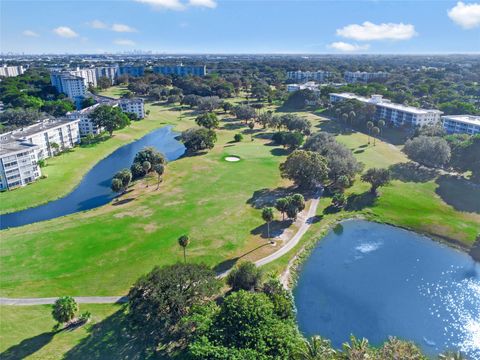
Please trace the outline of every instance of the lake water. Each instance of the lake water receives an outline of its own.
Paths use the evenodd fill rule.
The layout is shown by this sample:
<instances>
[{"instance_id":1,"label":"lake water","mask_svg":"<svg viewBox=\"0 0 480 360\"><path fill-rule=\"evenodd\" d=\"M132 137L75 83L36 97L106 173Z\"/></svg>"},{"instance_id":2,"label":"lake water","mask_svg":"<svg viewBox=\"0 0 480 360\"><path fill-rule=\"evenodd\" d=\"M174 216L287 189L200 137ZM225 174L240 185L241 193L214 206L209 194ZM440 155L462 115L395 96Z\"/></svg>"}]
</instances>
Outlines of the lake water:
<instances>
[{"instance_id":1,"label":"lake water","mask_svg":"<svg viewBox=\"0 0 480 360\"><path fill-rule=\"evenodd\" d=\"M342 343L349 340L350 334L368 338L372 344L379 345L391 335L414 341L429 355L435 355L447 349L457 349L468 355L470 359L480 360L480 265L465 253L458 251L420 235L394 227L360 220L350 220L343 223L321 240L300 270L298 283L294 291L298 322L301 331L307 336L318 334L332 340L334 347L341 347Z\"/></svg>"},{"instance_id":2,"label":"lake water","mask_svg":"<svg viewBox=\"0 0 480 360\"><path fill-rule=\"evenodd\" d=\"M36 222L55 218L81 211L92 209L109 203L116 195L110 188L112 176L119 170L130 167L136 153L146 146L153 146L165 155L169 161L179 158L185 151L184 145L175 139L178 134L172 131L172 127L168 126L151 132L138 140L123 146L96 164L85 176L77 187L70 193L64 197L46 204L20 211L0 216L0 229L20 226ZM48 174L48 165L46 169Z\"/></svg>"}]
</instances>

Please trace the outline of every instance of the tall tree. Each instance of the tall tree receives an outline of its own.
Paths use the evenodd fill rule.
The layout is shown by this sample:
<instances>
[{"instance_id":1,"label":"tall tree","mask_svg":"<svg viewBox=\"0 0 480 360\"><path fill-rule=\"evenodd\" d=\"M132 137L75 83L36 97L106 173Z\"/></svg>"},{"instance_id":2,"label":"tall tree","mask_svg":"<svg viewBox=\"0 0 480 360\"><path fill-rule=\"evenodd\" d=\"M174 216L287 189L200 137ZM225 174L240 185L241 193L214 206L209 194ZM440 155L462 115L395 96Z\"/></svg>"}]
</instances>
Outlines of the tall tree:
<instances>
[{"instance_id":1,"label":"tall tree","mask_svg":"<svg viewBox=\"0 0 480 360\"><path fill-rule=\"evenodd\" d=\"M288 156L285 162L280 165L281 177L292 180L298 187L306 189L313 189L324 181L328 176L328 172L327 163L324 157L315 152L302 150L297 150Z\"/></svg>"},{"instance_id":2,"label":"tall tree","mask_svg":"<svg viewBox=\"0 0 480 360\"><path fill-rule=\"evenodd\" d=\"M219 124L219 122L218 118L216 114L212 112L208 112L200 115L195 119L195 121L198 125L208 129L213 129L218 128Z\"/></svg>"},{"instance_id":3,"label":"tall tree","mask_svg":"<svg viewBox=\"0 0 480 360\"><path fill-rule=\"evenodd\" d=\"M264 207L262 211L262 218L267 224L267 236L270 240L270 224L272 220L273 222L274 216L274 209L271 207Z\"/></svg>"},{"instance_id":4,"label":"tall tree","mask_svg":"<svg viewBox=\"0 0 480 360\"><path fill-rule=\"evenodd\" d=\"M361 177L362 181L367 182L371 184L371 190L370 190L372 194L377 195L377 189L382 186L389 184L391 178L391 174L388 169L380 168L369 168Z\"/></svg>"},{"instance_id":5,"label":"tall tree","mask_svg":"<svg viewBox=\"0 0 480 360\"><path fill-rule=\"evenodd\" d=\"M449 162L451 155L451 150L449 145L445 139L438 137L423 136L423 135L410 140L406 142L403 150L409 158L423 165L431 167L440 167L445 165Z\"/></svg>"},{"instance_id":6,"label":"tall tree","mask_svg":"<svg viewBox=\"0 0 480 360\"><path fill-rule=\"evenodd\" d=\"M287 210L289 203L289 199L287 198L279 198L276 202L275 204L275 208L282 213L282 220L285 220L285 214Z\"/></svg>"},{"instance_id":7,"label":"tall tree","mask_svg":"<svg viewBox=\"0 0 480 360\"><path fill-rule=\"evenodd\" d=\"M113 131L124 127L130 124L130 119L117 107L113 107L106 105L101 105L94 109L90 115L90 119L92 123L101 128L104 128L112 137Z\"/></svg>"},{"instance_id":8,"label":"tall tree","mask_svg":"<svg viewBox=\"0 0 480 360\"><path fill-rule=\"evenodd\" d=\"M188 235L183 235L178 238L178 244L182 247L183 251L184 259L184 263L186 263L186 249L189 244L190 244L190 239Z\"/></svg>"},{"instance_id":9,"label":"tall tree","mask_svg":"<svg viewBox=\"0 0 480 360\"><path fill-rule=\"evenodd\" d=\"M165 166L162 164L155 164L153 167L154 170L157 175L157 186L156 190L158 190L159 187L162 179L162 175L163 175L165 170Z\"/></svg>"}]
</instances>

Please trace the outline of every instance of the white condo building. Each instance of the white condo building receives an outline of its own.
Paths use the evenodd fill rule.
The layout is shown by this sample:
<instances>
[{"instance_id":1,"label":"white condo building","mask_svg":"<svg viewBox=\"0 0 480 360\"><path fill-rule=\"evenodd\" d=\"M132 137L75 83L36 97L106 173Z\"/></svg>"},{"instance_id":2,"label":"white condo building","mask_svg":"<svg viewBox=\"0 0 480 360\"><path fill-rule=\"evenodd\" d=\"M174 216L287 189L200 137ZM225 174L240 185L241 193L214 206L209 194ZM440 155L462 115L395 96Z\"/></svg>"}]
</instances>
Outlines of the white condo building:
<instances>
[{"instance_id":1,"label":"white condo building","mask_svg":"<svg viewBox=\"0 0 480 360\"><path fill-rule=\"evenodd\" d=\"M293 80L299 82L315 81L320 82L325 82L328 78L332 76L332 73L327 71L304 71L298 70L296 71L291 71L287 72L287 77L289 80Z\"/></svg>"},{"instance_id":2,"label":"white condo building","mask_svg":"<svg viewBox=\"0 0 480 360\"><path fill-rule=\"evenodd\" d=\"M346 71L344 74L344 78L347 83L351 83L362 82L364 83L375 80L387 78L388 77L388 73L384 72L365 72L355 71L357 72Z\"/></svg>"},{"instance_id":3,"label":"white condo building","mask_svg":"<svg viewBox=\"0 0 480 360\"><path fill-rule=\"evenodd\" d=\"M79 121L79 127L80 135L83 136L90 134L96 135L101 133L104 129L93 124L90 118L90 114L98 107L102 105L106 105L114 107L120 106L121 112L135 113L139 119L143 119L145 117L144 108L144 100L139 98L135 98L133 99L128 99L114 100L112 99L103 101L81 110L69 112L66 115L68 119Z\"/></svg>"},{"instance_id":4,"label":"white condo building","mask_svg":"<svg viewBox=\"0 0 480 360\"><path fill-rule=\"evenodd\" d=\"M23 67L24 66L10 66L4 65L0 67L0 77L15 77L19 75L22 75L25 71Z\"/></svg>"},{"instance_id":5,"label":"white condo building","mask_svg":"<svg viewBox=\"0 0 480 360\"><path fill-rule=\"evenodd\" d=\"M89 117L92 111L102 104L95 104L91 106L80 110L68 112L66 115L68 119L73 120L79 120L79 130L81 136L85 136L89 134L96 135L102 133L103 129L93 124Z\"/></svg>"},{"instance_id":6,"label":"white condo building","mask_svg":"<svg viewBox=\"0 0 480 360\"><path fill-rule=\"evenodd\" d=\"M350 93L330 93L330 102L333 103L346 100L353 99L369 104L375 105L376 109L375 118L384 120L391 123L396 126L402 126L421 127L427 125L432 125L440 122L443 112L433 109L423 109L405 105L392 103L390 100L385 99L380 95L373 95L369 98Z\"/></svg>"},{"instance_id":7,"label":"white condo building","mask_svg":"<svg viewBox=\"0 0 480 360\"><path fill-rule=\"evenodd\" d=\"M143 119L145 117L144 104L144 100L140 98L136 98L132 99L121 99L119 102L120 107L124 113L134 113L139 119Z\"/></svg>"},{"instance_id":8,"label":"white condo building","mask_svg":"<svg viewBox=\"0 0 480 360\"><path fill-rule=\"evenodd\" d=\"M96 78L97 80L103 77L108 78L111 82L112 86L114 84L116 79L117 79L119 71L119 67L117 66L107 66L103 67L99 67L95 69L96 73Z\"/></svg>"},{"instance_id":9,"label":"white condo building","mask_svg":"<svg viewBox=\"0 0 480 360\"><path fill-rule=\"evenodd\" d=\"M307 89L316 92L320 91L319 90L319 85L314 82L307 82L303 84L288 84L287 87L287 92L293 92L301 90L305 90Z\"/></svg>"},{"instance_id":10,"label":"white condo building","mask_svg":"<svg viewBox=\"0 0 480 360\"><path fill-rule=\"evenodd\" d=\"M6 133L0 135L0 189L10 189L16 187L25 185L35 180L42 175L36 161L53 156L59 151L72 147L80 142L79 125L78 127L79 120L54 120L46 119L40 122L24 128Z\"/></svg>"},{"instance_id":11,"label":"white condo building","mask_svg":"<svg viewBox=\"0 0 480 360\"><path fill-rule=\"evenodd\" d=\"M480 116L466 115L446 115L442 116L442 120L443 126L445 130L448 134L456 134L456 133L473 135L480 134Z\"/></svg>"},{"instance_id":12,"label":"white condo building","mask_svg":"<svg viewBox=\"0 0 480 360\"><path fill-rule=\"evenodd\" d=\"M77 68L77 69L73 71L69 71L70 74L75 76L80 77L83 79L86 89L87 88L91 85L91 86L96 87L97 85L97 76L96 69L93 68L89 69L83 69Z\"/></svg>"}]
</instances>

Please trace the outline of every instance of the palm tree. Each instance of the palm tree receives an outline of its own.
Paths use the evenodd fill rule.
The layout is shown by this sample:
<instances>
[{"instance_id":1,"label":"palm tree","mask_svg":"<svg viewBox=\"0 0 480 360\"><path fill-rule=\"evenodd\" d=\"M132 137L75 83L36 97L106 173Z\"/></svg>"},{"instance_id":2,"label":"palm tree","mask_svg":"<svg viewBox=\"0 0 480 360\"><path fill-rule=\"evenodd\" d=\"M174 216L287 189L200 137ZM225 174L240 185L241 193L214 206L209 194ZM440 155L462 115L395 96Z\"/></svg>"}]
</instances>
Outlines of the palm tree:
<instances>
[{"instance_id":1,"label":"palm tree","mask_svg":"<svg viewBox=\"0 0 480 360\"><path fill-rule=\"evenodd\" d=\"M165 166L162 164L155 164L154 166L154 170L157 174L158 178L157 182L157 186L156 190L158 190L162 178L163 172L164 174Z\"/></svg>"},{"instance_id":2,"label":"palm tree","mask_svg":"<svg viewBox=\"0 0 480 360\"><path fill-rule=\"evenodd\" d=\"M386 122L383 120L379 120L377 124L377 126L380 130L385 126Z\"/></svg>"},{"instance_id":3,"label":"palm tree","mask_svg":"<svg viewBox=\"0 0 480 360\"><path fill-rule=\"evenodd\" d=\"M309 340L305 340L302 344L297 350L296 354L295 359L302 360L329 360L334 358L336 351L333 349L329 340L321 338L320 336L313 336Z\"/></svg>"},{"instance_id":4,"label":"palm tree","mask_svg":"<svg viewBox=\"0 0 480 360\"><path fill-rule=\"evenodd\" d=\"M253 131L255 124L252 120L248 125L248 126L250 129L251 141L254 141L253 136Z\"/></svg>"},{"instance_id":5,"label":"palm tree","mask_svg":"<svg viewBox=\"0 0 480 360\"><path fill-rule=\"evenodd\" d=\"M149 161L145 161L142 163L142 167L145 173L145 177L146 187L148 187L148 177L147 179L148 174L150 171L152 167L150 162Z\"/></svg>"},{"instance_id":6,"label":"palm tree","mask_svg":"<svg viewBox=\"0 0 480 360\"><path fill-rule=\"evenodd\" d=\"M376 135L377 137L380 133L380 128L375 126L375 127L372 128L372 132L374 136L374 147L376 144Z\"/></svg>"},{"instance_id":7,"label":"palm tree","mask_svg":"<svg viewBox=\"0 0 480 360\"><path fill-rule=\"evenodd\" d=\"M370 136L371 130L374 126L374 123L372 121L368 121L366 124L368 131L368 144L370 144Z\"/></svg>"},{"instance_id":8,"label":"palm tree","mask_svg":"<svg viewBox=\"0 0 480 360\"><path fill-rule=\"evenodd\" d=\"M350 111L348 116L351 124L353 128L353 126L354 125L356 118L356 113L354 111Z\"/></svg>"},{"instance_id":9,"label":"palm tree","mask_svg":"<svg viewBox=\"0 0 480 360\"><path fill-rule=\"evenodd\" d=\"M267 223L267 237L270 238L270 230L269 225L270 227L270 223L274 218L274 209L271 207L264 207L262 211L262 216L263 220Z\"/></svg>"},{"instance_id":10,"label":"palm tree","mask_svg":"<svg viewBox=\"0 0 480 360\"><path fill-rule=\"evenodd\" d=\"M186 247L189 245L190 241L190 240L188 235L183 235L178 238L178 243L183 249L184 259L185 264L186 262Z\"/></svg>"},{"instance_id":11,"label":"palm tree","mask_svg":"<svg viewBox=\"0 0 480 360\"><path fill-rule=\"evenodd\" d=\"M369 358L368 355L371 349L369 343L367 339L363 338L361 340L352 335L350 338L351 343L345 343L342 345L344 353L347 359L364 359Z\"/></svg>"}]
</instances>

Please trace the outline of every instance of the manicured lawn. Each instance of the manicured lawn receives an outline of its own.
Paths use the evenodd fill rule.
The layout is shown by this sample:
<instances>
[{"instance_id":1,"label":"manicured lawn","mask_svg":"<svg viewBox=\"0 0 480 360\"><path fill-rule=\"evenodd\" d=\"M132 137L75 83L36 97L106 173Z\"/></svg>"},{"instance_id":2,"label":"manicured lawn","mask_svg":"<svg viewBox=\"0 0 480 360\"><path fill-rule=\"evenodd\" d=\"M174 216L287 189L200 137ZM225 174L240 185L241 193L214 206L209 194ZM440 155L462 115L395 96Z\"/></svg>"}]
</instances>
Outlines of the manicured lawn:
<instances>
[{"instance_id":1,"label":"manicured lawn","mask_svg":"<svg viewBox=\"0 0 480 360\"><path fill-rule=\"evenodd\" d=\"M158 192L153 185L146 190L142 182L138 187L142 193L124 196L135 198L131 202L118 206L114 203L98 209L28 226L4 231L2 235L2 246L1 293L5 296L43 296L60 294L94 294L101 295L125 293L138 276L150 270L154 265L171 263L181 260L181 252L177 244L177 237L184 233L190 233L193 242L187 251L188 256L198 262L205 262L213 266L238 255L249 245L266 243L258 234L250 234L253 230L263 224L258 210L252 208L247 202L255 191L264 188L274 188L284 183L279 176L278 165L283 157L271 155L272 147L264 145L269 141L257 139L253 143L247 138L241 143L232 144L233 134L243 129L231 131L222 130L218 132L219 140L215 148L206 155L183 158L168 165L166 179ZM243 159L237 163L229 163L223 160L224 155L235 154Z\"/></svg>"},{"instance_id":2,"label":"manicured lawn","mask_svg":"<svg viewBox=\"0 0 480 360\"><path fill-rule=\"evenodd\" d=\"M151 109L151 114L144 120L132 123L129 127L115 132L113 137L103 142L87 147L76 147L70 152L46 160L47 166L42 169L42 174L47 174L48 178L39 180L27 186L10 191L0 193L0 214L16 211L42 204L66 195L80 182L82 178L98 161L107 156L121 146L140 138L151 131L167 124L177 123L178 112L164 112L160 114L157 106L147 105L147 109Z\"/></svg>"},{"instance_id":3,"label":"manicured lawn","mask_svg":"<svg viewBox=\"0 0 480 360\"><path fill-rule=\"evenodd\" d=\"M73 330L66 330L55 333L51 331L55 323L51 316L51 306L46 305L40 306L27 306L23 307L1 306L0 311L1 318L0 325L0 358L4 360L25 359L51 360L58 359L65 355L65 359L90 359L121 358L122 355L115 346L115 341L121 341L125 344L125 338L118 338L116 332L119 328L119 305L99 304L95 305L91 304L85 305L80 304L80 312L89 311L92 315L91 321L87 324ZM87 351L86 342L89 346Z\"/></svg>"},{"instance_id":4,"label":"manicured lawn","mask_svg":"<svg viewBox=\"0 0 480 360\"><path fill-rule=\"evenodd\" d=\"M106 96L114 98L119 98L128 91L127 87L125 86L113 86L105 90L100 91L99 94L100 95Z\"/></svg>"},{"instance_id":5,"label":"manicured lawn","mask_svg":"<svg viewBox=\"0 0 480 360\"><path fill-rule=\"evenodd\" d=\"M238 122L224 121L222 130L218 131L219 141L213 150L204 155L182 158L168 165L166 179L158 192L153 186L146 189L143 182L137 185L135 191L124 198L134 200L121 205L112 204L90 211L23 227L4 231L1 241L2 247L0 280L1 296L56 296L61 294L80 295L120 295L125 293L136 278L156 265L168 264L181 260L181 252L177 244L177 237L188 232L193 240L187 252L190 260L215 266L227 262L265 243L258 230L263 223L259 212L248 203L255 192L264 189L274 189L286 182L279 178L278 166L284 156L272 156L273 147L267 145L269 141L258 138L251 143L246 128ZM459 212L444 203L435 192L436 184L432 181L421 183L395 181L382 190L382 196L373 203L366 202L368 186L358 180L348 192L359 194L355 207L340 216L364 215L370 218L399 225L445 237L453 238L468 244L472 243L480 221L480 215ZM397 148L382 142L367 147L367 137L360 132L347 135L339 135L338 139L353 149L362 149L356 156L368 166L384 167L407 160ZM151 117L176 118L176 113L154 104ZM192 125L194 121L185 114L178 122L177 129L181 130ZM243 160L237 163L228 163L222 159L228 154L239 155ZM247 132L242 143L231 143L234 133ZM322 211L330 204L330 199L323 199L318 215L328 218ZM264 248L248 256L253 259L269 250Z\"/></svg>"}]
</instances>

